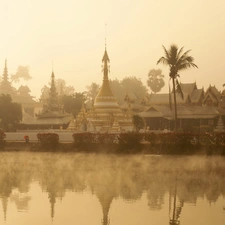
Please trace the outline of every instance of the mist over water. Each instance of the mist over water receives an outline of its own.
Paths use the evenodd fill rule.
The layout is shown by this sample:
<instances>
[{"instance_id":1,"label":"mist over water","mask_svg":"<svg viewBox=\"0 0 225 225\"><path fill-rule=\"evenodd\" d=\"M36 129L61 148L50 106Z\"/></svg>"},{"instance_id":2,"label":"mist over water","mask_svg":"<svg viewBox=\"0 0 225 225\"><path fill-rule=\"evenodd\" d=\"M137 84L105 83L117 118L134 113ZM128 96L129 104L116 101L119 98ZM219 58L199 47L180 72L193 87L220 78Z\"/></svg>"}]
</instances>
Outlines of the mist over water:
<instances>
[{"instance_id":1,"label":"mist over water","mask_svg":"<svg viewBox=\"0 0 225 225\"><path fill-rule=\"evenodd\" d=\"M180 224L224 224L225 218L225 158L217 156L181 156L113 155L98 154L50 153L8 152L0 152L0 223L5 224L26 224L102 224Z\"/></svg>"}]
</instances>

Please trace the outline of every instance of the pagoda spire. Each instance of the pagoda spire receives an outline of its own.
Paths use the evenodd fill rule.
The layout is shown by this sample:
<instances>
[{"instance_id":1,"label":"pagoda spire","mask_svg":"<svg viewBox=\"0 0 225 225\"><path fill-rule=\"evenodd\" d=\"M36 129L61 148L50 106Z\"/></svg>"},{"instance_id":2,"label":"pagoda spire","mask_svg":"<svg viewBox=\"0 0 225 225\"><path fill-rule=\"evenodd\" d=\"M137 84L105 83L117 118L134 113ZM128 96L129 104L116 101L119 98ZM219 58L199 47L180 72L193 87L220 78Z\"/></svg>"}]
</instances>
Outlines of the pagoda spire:
<instances>
[{"instance_id":1,"label":"pagoda spire","mask_svg":"<svg viewBox=\"0 0 225 225\"><path fill-rule=\"evenodd\" d=\"M109 66L109 62L110 62L107 51L106 46L105 47L105 51L102 59L103 65L103 73L104 77L103 75L103 80L108 80Z\"/></svg>"},{"instance_id":2,"label":"pagoda spire","mask_svg":"<svg viewBox=\"0 0 225 225\"><path fill-rule=\"evenodd\" d=\"M56 90L55 83L55 77L53 69L52 68L51 81L51 85L49 95L49 110L51 111L55 111L59 110L59 107L58 94Z\"/></svg>"},{"instance_id":3,"label":"pagoda spire","mask_svg":"<svg viewBox=\"0 0 225 225\"><path fill-rule=\"evenodd\" d=\"M99 101L100 99L101 98L106 96L110 97L115 98L110 87L109 82L108 76L109 70L109 62L110 62L107 51L106 47L105 45L105 49L104 54L102 60L103 65L102 66L103 70L102 68L103 76L103 81L102 86L97 96L96 97L95 101ZM116 101L115 99L112 101Z\"/></svg>"},{"instance_id":4,"label":"pagoda spire","mask_svg":"<svg viewBox=\"0 0 225 225\"><path fill-rule=\"evenodd\" d=\"M3 81L7 82L8 80L8 72L7 63L7 59L5 59L5 65L3 75Z\"/></svg>"},{"instance_id":5,"label":"pagoda spire","mask_svg":"<svg viewBox=\"0 0 225 225\"><path fill-rule=\"evenodd\" d=\"M110 61L108 56L107 49L107 45L106 32L106 28L107 24L105 24L105 49L104 54L102 59L103 67L103 73L104 77L103 75L103 80L108 80L109 66Z\"/></svg>"}]
</instances>

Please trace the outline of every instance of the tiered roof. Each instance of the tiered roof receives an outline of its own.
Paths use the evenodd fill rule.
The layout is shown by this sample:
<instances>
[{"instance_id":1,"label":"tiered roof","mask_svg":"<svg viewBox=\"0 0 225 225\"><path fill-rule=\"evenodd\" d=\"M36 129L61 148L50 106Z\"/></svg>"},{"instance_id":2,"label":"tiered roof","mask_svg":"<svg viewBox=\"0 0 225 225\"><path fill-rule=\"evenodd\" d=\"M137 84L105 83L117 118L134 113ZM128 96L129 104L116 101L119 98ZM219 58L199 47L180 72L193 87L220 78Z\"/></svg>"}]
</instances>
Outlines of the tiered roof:
<instances>
[{"instance_id":1,"label":"tiered roof","mask_svg":"<svg viewBox=\"0 0 225 225\"><path fill-rule=\"evenodd\" d=\"M225 110L211 106L198 106L194 105L196 106L178 106L177 108L177 112L178 118L183 119L198 119L203 118L201 119L213 118L217 117L221 115L225 115ZM172 110L167 106L161 106L153 105L155 106L151 106L147 109L139 114L140 116L145 117L153 117L151 118L157 117L161 117L169 119L174 119L174 115L173 110Z\"/></svg>"},{"instance_id":2,"label":"tiered roof","mask_svg":"<svg viewBox=\"0 0 225 225\"><path fill-rule=\"evenodd\" d=\"M204 89L198 89L196 85L196 82L192 83L180 83L180 86L183 94L183 98L180 93L176 93L177 106L178 105L187 105L192 104L197 105L201 105L203 97L204 97ZM157 94L155 94L151 93L151 94L144 98L143 101L146 105L169 105L174 102L173 93Z\"/></svg>"},{"instance_id":3,"label":"tiered roof","mask_svg":"<svg viewBox=\"0 0 225 225\"><path fill-rule=\"evenodd\" d=\"M218 106L220 101L221 95L221 94L217 89L215 86L211 86L211 84L206 91L205 96L203 100L203 104L209 104L209 101L213 102L212 103L212 105L217 106Z\"/></svg>"},{"instance_id":4,"label":"tiered roof","mask_svg":"<svg viewBox=\"0 0 225 225\"><path fill-rule=\"evenodd\" d=\"M16 96L16 89L12 87L11 82L9 80L8 75L7 60L5 60L5 64L4 71L2 77L2 81L0 85L0 93L4 94L8 94L12 97L13 101L15 96Z\"/></svg>"}]
</instances>

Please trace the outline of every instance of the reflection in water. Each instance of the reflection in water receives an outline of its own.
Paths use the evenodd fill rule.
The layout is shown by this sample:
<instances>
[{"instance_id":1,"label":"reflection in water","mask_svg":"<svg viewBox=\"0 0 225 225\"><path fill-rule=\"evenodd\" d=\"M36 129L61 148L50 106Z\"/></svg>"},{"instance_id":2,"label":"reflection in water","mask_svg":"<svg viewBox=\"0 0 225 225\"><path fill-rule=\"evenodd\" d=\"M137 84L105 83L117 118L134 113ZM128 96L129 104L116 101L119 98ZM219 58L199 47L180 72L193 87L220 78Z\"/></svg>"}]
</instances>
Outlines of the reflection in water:
<instances>
[{"instance_id":1,"label":"reflection in water","mask_svg":"<svg viewBox=\"0 0 225 225\"><path fill-rule=\"evenodd\" d=\"M179 220L182 209L184 202L185 201L181 200L179 202L179 206L177 203L177 175L175 175L174 187L171 191L170 189L169 198L169 212L170 214L171 206L171 202L172 204L172 218L170 220L169 224L172 225L179 225L180 223L180 221Z\"/></svg>"},{"instance_id":2,"label":"reflection in water","mask_svg":"<svg viewBox=\"0 0 225 225\"><path fill-rule=\"evenodd\" d=\"M48 194L49 210L49 214L53 221L55 214L55 208L57 200L64 200L66 193L73 192L84 194L90 192L98 198L102 211L102 225L114 224L109 215L112 204L119 199L133 203L146 195L149 211L162 211L165 206L166 196L169 195L169 207L168 211L169 215L169 225L176 225L182 223L182 217L181 213L185 208L184 203L192 203L196 205L198 199L206 198L209 204L216 203L219 197L225 195L225 159L217 157L197 157L141 156L125 156L85 154L66 154L44 153L0 153L0 198L5 221L7 221L7 208L10 199L10 203L15 203L18 212L29 211L29 206L33 199L30 190L30 185L37 181L43 192Z\"/></svg>"},{"instance_id":3,"label":"reflection in water","mask_svg":"<svg viewBox=\"0 0 225 225\"><path fill-rule=\"evenodd\" d=\"M29 207L28 208L28 204L31 199L31 197L26 195L27 194L17 193L13 193L10 198L10 201L15 202L16 206L17 206L17 210L21 212L23 211L27 211Z\"/></svg>"}]
</instances>

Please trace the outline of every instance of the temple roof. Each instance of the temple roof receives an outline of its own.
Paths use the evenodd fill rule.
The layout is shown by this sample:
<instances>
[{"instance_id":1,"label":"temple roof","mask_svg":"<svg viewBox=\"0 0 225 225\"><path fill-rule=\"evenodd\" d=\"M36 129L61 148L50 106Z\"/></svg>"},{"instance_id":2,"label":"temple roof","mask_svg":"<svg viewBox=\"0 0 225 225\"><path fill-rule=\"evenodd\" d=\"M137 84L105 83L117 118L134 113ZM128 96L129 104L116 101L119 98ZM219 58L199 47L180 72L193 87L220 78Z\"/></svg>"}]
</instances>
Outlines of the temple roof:
<instances>
[{"instance_id":1,"label":"temple roof","mask_svg":"<svg viewBox=\"0 0 225 225\"><path fill-rule=\"evenodd\" d=\"M169 105L169 100L170 102L169 98L170 98L169 94L151 94L149 97L149 99L147 103L149 105ZM190 97L188 93L184 93L182 98L180 94L176 94L177 105L178 104L183 104L187 103L190 99ZM173 95L171 92L171 101L173 104Z\"/></svg>"},{"instance_id":2,"label":"temple roof","mask_svg":"<svg viewBox=\"0 0 225 225\"><path fill-rule=\"evenodd\" d=\"M66 115L63 117L54 117L50 118L52 117L46 118L31 118L33 117L26 115L28 114L23 114L23 119L20 124L35 125L62 125L69 124L72 119L72 117L68 115Z\"/></svg>"},{"instance_id":3,"label":"temple roof","mask_svg":"<svg viewBox=\"0 0 225 225\"><path fill-rule=\"evenodd\" d=\"M124 110L128 109L129 105L133 111L134 109L134 111L143 109L143 105L136 103L130 103L126 102L119 107Z\"/></svg>"},{"instance_id":4,"label":"temple roof","mask_svg":"<svg viewBox=\"0 0 225 225\"><path fill-rule=\"evenodd\" d=\"M135 93L127 93L124 99L126 101L134 102L137 101L138 98L137 97Z\"/></svg>"},{"instance_id":5,"label":"temple roof","mask_svg":"<svg viewBox=\"0 0 225 225\"><path fill-rule=\"evenodd\" d=\"M206 91L206 95L207 94L210 92L215 96L216 96L217 99L219 99L221 95L220 93L215 86L211 86L211 84Z\"/></svg>"},{"instance_id":6,"label":"temple roof","mask_svg":"<svg viewBox=\"0 0 225 225\"><path fill-rule=\"evenodd\" d=\"M197 89L196 82L192 83L180 83L180 86L183 93L187 93L191 94L193 91L193 90Z\"/></svg>"},{"instance_id":7,"label":"temple roof","mask_svg":"<svg viewBox=\"0 0 225 225\"><path fill-rule=\"evenodd\" d=\"M202 89L197 89L193 90L192 94L191 95L191 101L194 103L199 101L201 97L204 93L203 87Z\"/></svg>"},{"instance_id":8,"label":"temple roof","mask_svg":"<svg viewBox=\"0 0 225 225\"><path fill-rule=\"evenodd\" d=\"M204 99L203 100L204 104L206 101L206 100L210 98L214 104L218 103L218 98L210 92L207 92Z\"/></svg>"},{"instance_id":9,"label":"temple roof","mask_svg":"<svg viewBox=\"0 0 225 225\"><path fill-rule=\"evenodd\" d=\"M188 119L213 118L221 115L225 115L225 110L211 106L178 106L177 109L177 114L178 118L182 118L183 119L187 118ZM174 116L173 112L169 107L165 106L155 106L155 105L150 107L143 112L139 113L140 116L145 117L156 117L173 118Z\"/></svg>"},{"instance_id":10,"label":"temple roof","mask_svg":"<svg viewBox=\"0 0 225 225\"><path fill-rule=\"evenodd\" d=\"M161 106L156 105L152 106L148 108L144 111L138 114L141 116L144 117L164 117L171 118L171 120L174 116L173 113L170 108L166 106Z\"/></svg>"}]
</instances>

